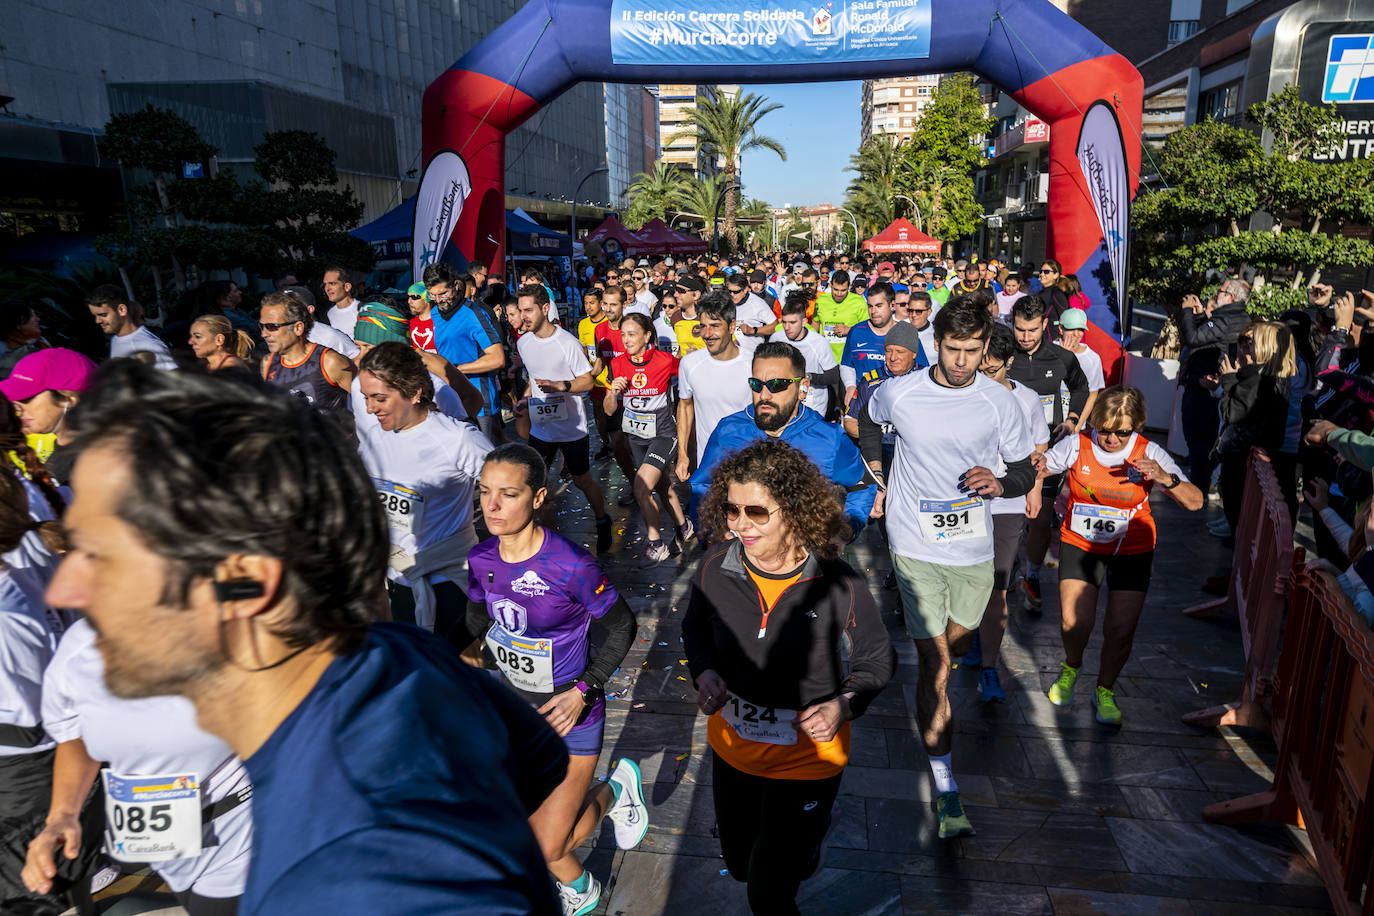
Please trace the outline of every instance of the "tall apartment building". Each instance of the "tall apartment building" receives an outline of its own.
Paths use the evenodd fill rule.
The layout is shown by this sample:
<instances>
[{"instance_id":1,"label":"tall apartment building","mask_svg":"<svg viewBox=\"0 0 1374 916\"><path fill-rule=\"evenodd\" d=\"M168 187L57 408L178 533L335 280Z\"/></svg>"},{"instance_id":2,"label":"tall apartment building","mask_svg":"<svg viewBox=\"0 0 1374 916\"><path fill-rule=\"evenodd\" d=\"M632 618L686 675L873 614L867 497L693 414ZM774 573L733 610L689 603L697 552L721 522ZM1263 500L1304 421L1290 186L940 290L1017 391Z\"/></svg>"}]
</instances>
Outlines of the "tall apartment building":
<instances>
[{"instance_id":1,"label":"tall apartment building","mask_svg":"<svg viewBox=\"0 0 1374 916\"><path fill-rule=\"evenodd\" d=\"M367 221L414 193L421 167L421 95L431 81L516 11L519 0L322 0L277 4L254 0L180 0L135 4L19 0L6 5L6 37L0 55L0 209L43 214L64 228L101 231L117 220L122 191L119 171L97 155L95 139L111 115L153 105L170 108L190 121L218 148L220 166L245 171L266 131L290 128L314 129L336 151L338 171L364 202ZM508 202L565 215L568 207L551 199L571 194L577 176L604 165L610 172L594 176L583 188L584 199L615 204L632 176L657 156L656 120L640 88L581 83L547 106L507 138Z\"/></svg>"},{"instance_id":2,"label":"tall apartment building","mask_svg":"<svg viewBox=\"0 0 1374 916\"><path fill-rule=\"evenodd\" d=\"M686 114L695 108L697 95L709 88L705 84L659 84L652 88L658 100L658 131L660 147L659 159L697 177L714 174L722 167L710 150L699 145ZM733 98L740 94L740 86L731 84L715 85L717 91ZM676 136L692 132L693 136Z\"/></svg>"},{"instance_id":3,"label":"tall apartment building","mask_svg":"<svg viewBox=\"0 0 1374 916\"><path fill-rule=\"evenodd\" d=\"M932 97L940 79L938 74L863 80L861 94L861 144L867 142L873 135L886 134L900 143L911 138L921 113Z\"/></svg>"}]
</instances>

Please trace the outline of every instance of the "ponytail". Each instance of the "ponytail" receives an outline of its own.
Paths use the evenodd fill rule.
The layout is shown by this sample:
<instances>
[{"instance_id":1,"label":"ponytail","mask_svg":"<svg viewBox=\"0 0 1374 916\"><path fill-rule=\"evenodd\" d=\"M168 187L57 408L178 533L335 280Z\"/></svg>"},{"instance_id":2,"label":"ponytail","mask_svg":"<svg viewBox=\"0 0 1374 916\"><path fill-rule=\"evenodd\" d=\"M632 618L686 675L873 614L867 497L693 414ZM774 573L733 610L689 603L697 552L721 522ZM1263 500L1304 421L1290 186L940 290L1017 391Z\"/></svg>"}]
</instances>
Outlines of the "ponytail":
<instances>
[{"instance_id":1,"label":"ponytail","mask_svg":"<svg viewBox=\"0 0 1374 916\"><path fill-rule=\"evenodd\" d=\"M252 337L244 329L235 329L232 352L240 359L247 360L253 353L256 345Z\"/></svg>"}]
</instances>

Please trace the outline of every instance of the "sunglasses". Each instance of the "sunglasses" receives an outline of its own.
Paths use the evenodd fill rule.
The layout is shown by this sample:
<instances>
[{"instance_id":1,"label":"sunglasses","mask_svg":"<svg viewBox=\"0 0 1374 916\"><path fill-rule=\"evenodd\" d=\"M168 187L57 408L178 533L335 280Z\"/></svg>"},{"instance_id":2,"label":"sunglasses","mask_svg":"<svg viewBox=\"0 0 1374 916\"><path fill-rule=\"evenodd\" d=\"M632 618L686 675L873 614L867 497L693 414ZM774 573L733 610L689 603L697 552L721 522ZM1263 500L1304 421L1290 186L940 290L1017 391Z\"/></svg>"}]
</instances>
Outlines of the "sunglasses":
<instances>
[{"instance_id":1,"label":"sunglasses","mask_svg":"<svg viewBox=\"0 0 1374 916\"><path fill-rule=\"evenodd\" d=\"M771 510L765 507L756 505L740 505L725 501L722 506L727 521L735 521L742 513L752 522L757 525L767 524L773 513L780 511L780 507L775 507Z\"/></svg>"},{"instance_id":2,"label":"sunglasses","mask_svg":"<svg viewBox=\"0 0 1374 916\"><path fill-rule=\"evenodd\" d=\"M1123 439L1131 436L1135 430L1127 429L1123 430L1103 429L1097 429L1098 436L1112 436Z\"/></svg>"},{"instance_id":3,"label":"sunglasses","mask_svg":"<svg viewBox=\"0 0 1374 916\"><path fill-rule=\"evenodd\" d=\"M1047 274L1052 274L1056 272L1052 269L1046 268L1041 268L1038 273L1042 275Z\"/></svg>"},{"instance_id":4,"label":"sunglasses","mask_svg":"<svg viewBox=\"0 0 1374 916\"><path fill-rule=\"evenodd\" d=\"M780 393L788 388L793 384L804 380L804 377L770 379L765 381L752 377L748 379L748 385L753 392L758 393L762 392L765 387L772 393Z\"/></svg>"},{"instance_id":5,"label":"sunglasses","mask_svg":"<svg viewBox=\"0 0 1374 916\"><path fill-rule=\"evenodd\" d=\"M259 322L259 326L261 330L276 333L279 329L288 328L294 326L295 322L273 323Z\"/></svg>"},{"instance_id":6,"label":"sunglasses","mask_svg":"<svg viewBox=\"0 0 1374 916\"><path fill-rule=\"evenodd\" d=\"M414 301L418 300L422 300L426 297L418 295L408 295L408 299Z\"/></svg>"}]
</instances>

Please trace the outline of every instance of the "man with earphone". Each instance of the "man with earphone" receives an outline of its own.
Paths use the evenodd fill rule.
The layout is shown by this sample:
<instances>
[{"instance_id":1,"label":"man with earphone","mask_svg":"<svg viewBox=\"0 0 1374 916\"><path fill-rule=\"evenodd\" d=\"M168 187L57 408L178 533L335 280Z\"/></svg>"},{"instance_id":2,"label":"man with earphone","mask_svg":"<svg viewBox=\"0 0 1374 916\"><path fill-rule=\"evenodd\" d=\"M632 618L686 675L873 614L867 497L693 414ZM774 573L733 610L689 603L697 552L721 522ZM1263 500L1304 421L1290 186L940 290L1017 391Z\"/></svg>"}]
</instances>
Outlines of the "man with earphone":
<instances>
[{"instance_id":1,"label":"man with earphone","mask_svg":"<svg viewBox=\"0 0 1374 916\"><path fill-rule=\"evenodd\" d=\"M389 547L387 522L357 451L331 420L298 399L244 380L156 371L135 361L112 362L68 418L76 456L66 525L74 543L47 592L48 604L84 612L104 665L105 686L117 698L181 695L192 701L199 726L222 739L242 761L252 783L253 851L239 914L467 912L556 913L558 904L528 818L565 776L568 756L562 741L530 706L494 680L470 669L445 641L417 627L381 622Z\"/></svg>"}]
</instances>

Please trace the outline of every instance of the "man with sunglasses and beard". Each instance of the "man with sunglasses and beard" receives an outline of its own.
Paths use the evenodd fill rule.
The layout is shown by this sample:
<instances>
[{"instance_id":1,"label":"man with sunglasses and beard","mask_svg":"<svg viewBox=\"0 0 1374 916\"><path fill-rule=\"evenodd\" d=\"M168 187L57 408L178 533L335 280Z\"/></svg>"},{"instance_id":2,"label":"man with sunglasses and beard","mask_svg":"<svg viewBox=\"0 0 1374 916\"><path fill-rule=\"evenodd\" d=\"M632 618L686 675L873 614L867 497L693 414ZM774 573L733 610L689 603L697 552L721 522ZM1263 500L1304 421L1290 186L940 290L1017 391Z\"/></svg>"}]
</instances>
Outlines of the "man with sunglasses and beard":
<instances>
[{"instance_id":1,"label":"man with sunglasses and beard","mask_svg":"<svg viewBox=\"0 0 1374 916\"><path fill-rule=\"evenodd\" d=\"M844 511L854 536L861 530L869 517L876 495L876 481L857 448L838 424L826 423L821 416L803 404L809 388L805 358L790 342L771 341L760 344L754 351L751 376L748 382L752 395L752 405L721 420L707 442L698 468L691 478L693 516L710 486L714 468L727 456L754 442L768 437L783 440L806 455L828 479L845 490Z\"/></svg>"}]
</instances>

